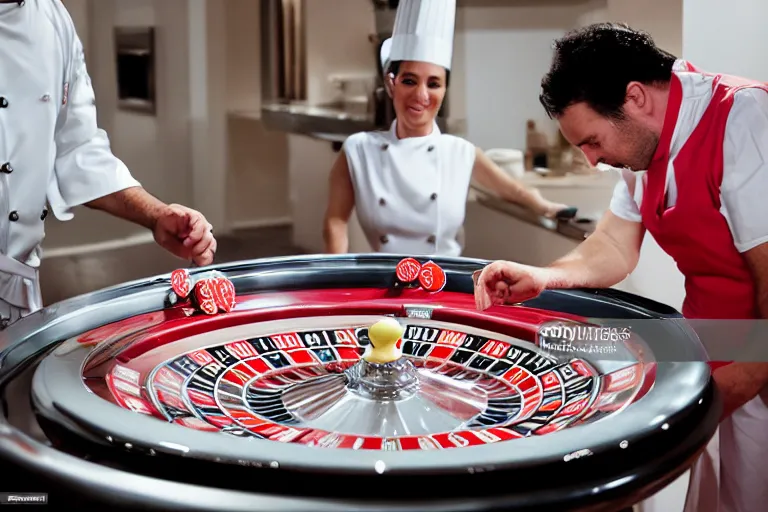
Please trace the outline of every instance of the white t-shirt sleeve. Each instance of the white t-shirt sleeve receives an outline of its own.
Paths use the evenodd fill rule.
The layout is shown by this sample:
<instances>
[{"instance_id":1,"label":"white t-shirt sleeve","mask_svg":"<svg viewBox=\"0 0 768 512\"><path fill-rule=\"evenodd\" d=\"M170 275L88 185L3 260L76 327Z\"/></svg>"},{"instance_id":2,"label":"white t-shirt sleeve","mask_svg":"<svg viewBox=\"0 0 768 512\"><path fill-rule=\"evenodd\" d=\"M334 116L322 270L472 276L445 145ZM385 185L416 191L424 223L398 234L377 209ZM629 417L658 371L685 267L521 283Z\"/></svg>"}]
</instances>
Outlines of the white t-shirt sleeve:
<instances>
[{"instance_id":1,"label":"white t-shirt sleeve","mask_svg":"<svg viewBox=\"0 0 768 512\"><path fill-rule=\"evenodd\" d=\"M642 221L641 213L638 204L629 189L625 176L622 177L615 186L610 204L610 211L615 215L625 220L638 223ZM629 177L629 179L634 179L634 177Z\"/></svg>"},{"instance_id":2,"label":"white t-shirt sleeve","mask_svg":"<svg viewBox=\"0 0 768 512\"><path fill-rule=\"evenodd\" d=\"M742 253L768 241L768 93L761 89L751 88L741 90L734 95L734 102L726 126L724 146L724 163L723 178L721 186L722 210L732 232L736 248Z\"/></svg>"}]
</instances>

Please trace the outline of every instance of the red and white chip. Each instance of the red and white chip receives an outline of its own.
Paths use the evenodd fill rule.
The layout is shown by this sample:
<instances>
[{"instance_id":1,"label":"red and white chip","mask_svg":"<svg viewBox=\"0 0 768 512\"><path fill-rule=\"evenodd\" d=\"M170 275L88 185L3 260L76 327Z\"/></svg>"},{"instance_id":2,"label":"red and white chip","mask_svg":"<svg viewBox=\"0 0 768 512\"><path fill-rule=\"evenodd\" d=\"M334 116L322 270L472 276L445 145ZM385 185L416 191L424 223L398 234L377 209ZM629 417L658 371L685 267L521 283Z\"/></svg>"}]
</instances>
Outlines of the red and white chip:
<instances>
[{"instance_id":1,"label":"red and white chip","mask_svg":"<svg viewBox=\"0 0 768 512\"><path fill-rule=\"evenodd\" d=\"M440 266L430 260L422 266L418 277L420 284L426 291L433 292L438 292L442 290L446 283L446 275L444 271Z\"/></svg>"},{"instance_id":2,"label":"red and white chip","mask_svg":"<svg viewBox=\"0 0 768 512\"><path fill-rule=\"evenodd\" d=\"M406 283L414 282L419 276L422 266L415 258L405 258L398 263L396 267L396 275L399 281Z\"/></svg>"},{"instance_id":3,"label":"red and white chip","mask_svg":"<svg viewBox=\"0 0 768 512\"><path fill-rule=\"evenodd\" d=\"M189 294L192 288L192 282L189 273L186 269L179 269L173 271L171 274L171 286L175 294L180 298L186 298Z\"/></svg>"},{"instance_id":4,"label":"red and white chip","mask_svg":"<svg viewBox=\"0 0 768 512\"><path fill-rule=\"evenodd\" d=\"M216 303L219 309L229 313L234 307L236 302L236 294L234 285L230 280L224 277L215 278L215 295Z\"/></svg>"},{"instance_id":5,"label":"red and white chip","mask_svg":"<svg viewBox=\"0 0 768 512\"><path fill-rule=\"evenodd\" d=\"M215 297L215 278L205 278L195 282L194 296L198 309L204 313L211 315L218 313L218 306Z\"/></svg>"},{"instance_id":6,"label":"red and white chip","mask_svg":"<svg viewBox=\"0 0 768 512\"><path fill-rule=\"evenodd\" d=\"M212 315L216 314L220 311L229 312L234 308L236 300L236 295L233 283L228 279L224 277L207 277L199 280L195 283L195 292L194 296L195 302L199 310L207 314Z\"/></svg>"}]
</instances>

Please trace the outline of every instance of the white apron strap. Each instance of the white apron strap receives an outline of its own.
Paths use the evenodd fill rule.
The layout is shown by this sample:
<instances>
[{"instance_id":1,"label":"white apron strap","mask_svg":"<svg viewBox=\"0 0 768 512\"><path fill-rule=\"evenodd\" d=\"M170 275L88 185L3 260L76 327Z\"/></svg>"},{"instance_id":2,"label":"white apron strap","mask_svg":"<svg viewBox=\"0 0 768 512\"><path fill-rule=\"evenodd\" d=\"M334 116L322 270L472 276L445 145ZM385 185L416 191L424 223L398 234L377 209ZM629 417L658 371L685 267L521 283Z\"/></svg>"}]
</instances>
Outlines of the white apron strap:
<instances>
[{"instance_id":1,"label":"white apron strap","mask_svg":"<svg viewBox=\"0 0 768 512\"><path fill-rule=\"evenodd\" d=\"M18 277L18 280L11 279L10 281L4 278L4 284L0 290L0 298L9 305L20 310L21 316L34 312L42 307L42 300L38 278L39 274L37 269L5 255L0 254L0 274Z\"/></svg>"},{"instance_id":2,"label":"white apron strap","mask_svg":"<svg viewBox=\"0 0 768 512\"><path fill-rule=\"evenodd\" d=\"M37 269L22 263L14 259L0 253L0 272L14 275L33 281L37 279Z\"/></svg>"}]
</instances>

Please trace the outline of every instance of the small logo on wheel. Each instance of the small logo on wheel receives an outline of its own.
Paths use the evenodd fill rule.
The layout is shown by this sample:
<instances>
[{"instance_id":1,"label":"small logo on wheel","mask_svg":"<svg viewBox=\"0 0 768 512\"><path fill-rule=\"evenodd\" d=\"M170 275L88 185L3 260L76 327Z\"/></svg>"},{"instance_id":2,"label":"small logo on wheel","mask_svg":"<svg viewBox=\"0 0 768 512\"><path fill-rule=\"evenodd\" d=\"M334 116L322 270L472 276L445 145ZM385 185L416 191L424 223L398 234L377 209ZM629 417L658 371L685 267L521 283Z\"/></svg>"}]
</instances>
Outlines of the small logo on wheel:
<instances>
[{"instance_id":1,"label":"small logo on wheel","mask_svg":"<svg viewBox=\"0 0 768 512\"><path fill-rule=\"evenodd\" d=\"M48 493L9 493L0 493L0 504L5 505L22 505L26 504L35 505L43 505L48 503Z\"/></svg>"}]
</instances>

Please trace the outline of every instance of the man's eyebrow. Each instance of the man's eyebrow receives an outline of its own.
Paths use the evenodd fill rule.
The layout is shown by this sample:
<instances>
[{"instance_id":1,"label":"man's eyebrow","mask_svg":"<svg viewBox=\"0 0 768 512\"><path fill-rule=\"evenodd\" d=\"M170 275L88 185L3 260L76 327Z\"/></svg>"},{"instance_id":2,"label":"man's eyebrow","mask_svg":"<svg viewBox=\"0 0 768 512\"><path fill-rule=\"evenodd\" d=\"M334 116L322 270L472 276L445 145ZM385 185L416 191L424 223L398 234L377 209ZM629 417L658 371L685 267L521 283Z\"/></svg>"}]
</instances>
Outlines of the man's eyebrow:
<instances>
[{"instance_id":1,"label":"man's eyebrow","mask_svg":"<svg viewBox=\"0 0 768 512\"><path fill-rule=\"evenodd\" d=\"M590 144L594 143L596 139L594 135L592 135L587 137L575 145L579 147L586 144Z\"/></svg>"}]
</instances>

